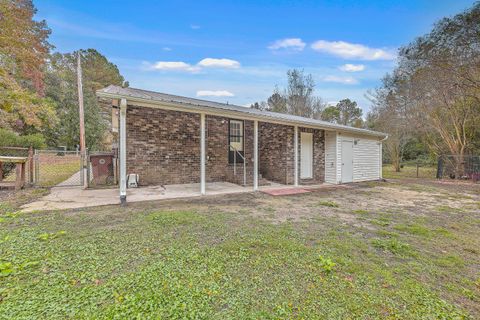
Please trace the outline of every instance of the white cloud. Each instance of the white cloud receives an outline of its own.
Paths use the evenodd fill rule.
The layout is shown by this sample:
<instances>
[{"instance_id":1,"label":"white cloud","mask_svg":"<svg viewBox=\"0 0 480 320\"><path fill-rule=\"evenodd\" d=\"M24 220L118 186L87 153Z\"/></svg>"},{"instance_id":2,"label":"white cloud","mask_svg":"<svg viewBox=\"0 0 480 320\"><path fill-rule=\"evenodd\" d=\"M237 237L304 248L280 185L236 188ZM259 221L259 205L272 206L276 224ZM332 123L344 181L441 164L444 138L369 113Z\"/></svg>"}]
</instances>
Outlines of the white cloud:
<instances>
[{"instance_id":1,"label":"white cloud","mask_svg":"<svg viewBox=\"0 0 480 320\"><path fill-rule=\"evenodd\" d=\"M192 28L190 29L196 30L202 28L198 25L193 24L189 26Z\"/></svg>"},{"instance_id":2,"label":"white cloud","mask_svg":"<svg viewBox=\"0 0 480 320\"><path fill-rule=\"evenodd\" d=\"M224 68L228 69L235 68L235 69L240 67L240 63L238 61L229 59L223 59L205 58L200 61L195 65L190 64L182 61L159 61L152 64L144 61L144 65L147 70L175 71L193 72L193 73L201 71L204 68Z\"/></svg>"},{"instance_id":3,"label":"white cloud","mask_svg":"<svg viewBox=\"0 0 480 320\"><path fill-rule=\"evenodd\" d=\"M234 94L226 90L219 90L215 91L207 90L200 90L196 92L197 97L206 97L204 96L211 97L233 97L234 95Z\"/></svg>"},{"instance_id":4,"label":"white cloud","mask_svg":"<svg viewBox=\"0 0 480 320\"><path fill-rule=\"evenodd\" d=\"M329 101L325 104L327 104L327 106L335 106L340 102L338 101Z\"/></svg>"},{"instance_id":5,"label":"white cloud","mask_svg":"<svg viewBox=\"0 0 480 320\"><path fill-rule=\"evenodd\" d=\"M238 61L230 59L221 59L209 58L205 58L200 61L197 65L201 67L212 68L238 68L240 67L240 63Z\"/></svg>"},{"instance_id":6,"label":"white cloud","mask_svg":"<svg viewBox=\"0 0 480 320\"><path fill-rule=\"evenodd\" d=\"M173 50L169 47L163 47L162 50L165 51L170 51Z\"/></svg>"},{"instance_id":7,"label":"white cloud","mask_svg":"<svg viewBox=\"0 0 480 320\"><path fill-rule=\"evenodd\" d=\"M346 84L357 84L358 82L355 78L351 77L342 77L336 76L330 75L332 76L327 76L321 79L325 82L330 82Z\"/></svg>"},{"instance_id":8,"label":"white cloud","mask_svg":"<svg viewBox=\"0 0 480 320\"><path fill-rule=\"evenodd\" d=\"M199 68L195 66L191 66L190 64L180 61L159 61L157 62L150 67L155 70L177 71L183 71L194 72L199 70Z\"/></svg>"},{"instance_id":9,"label":"white cloud","mask_svg":"<svg viewBox=\"0 0 480 320\"><path fill-rule=\"evenodd\" d=\"M365 70L365 65L361 64L356 65L354 64L345 64L341 66L340 65L339 69L346 72L357 72Z\"/></svg>"},{"instance_id":10,"label":"white cloud","mask_svg":"<svg viewBox=\"0 0 480 320\"><path fill-rule=\"evenodd\" d=\"M270 49L273 50L286 49L290 49L296 51L302 51L306 45L300 38L285 38L287 39L283 39L275 41L274 43L267 47Z\"/></svg>"},{"instance_id":11,"label":"white cloud","mask_svg":"<svg viewBox=\"0 0 480 320\"><path fill-rule=\"evenodd\" d=\"M356 44L350 43L343 41L330 41L321 40L314 42L311 46L314 50L327 53L344 58L348 59L371 60L391 60L395 59L395 54L390 51L378 48L371 48L361 44Z\"/></svg>"}]
</instances>

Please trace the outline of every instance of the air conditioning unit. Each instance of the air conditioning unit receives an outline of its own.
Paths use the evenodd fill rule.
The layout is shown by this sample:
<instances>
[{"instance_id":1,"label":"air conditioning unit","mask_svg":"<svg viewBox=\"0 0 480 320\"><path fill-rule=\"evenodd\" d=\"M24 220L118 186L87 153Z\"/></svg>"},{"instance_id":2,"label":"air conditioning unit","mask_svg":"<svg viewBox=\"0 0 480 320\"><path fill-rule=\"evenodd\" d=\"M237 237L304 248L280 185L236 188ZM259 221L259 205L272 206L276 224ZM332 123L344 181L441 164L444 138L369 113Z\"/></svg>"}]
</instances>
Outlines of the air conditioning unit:
<instances>
[{"instance_id":1,"label":"air conditioning unit","mask_svg":"<svg viewBox=\"0 0 480 320\"><path fill-rule=\"evenodd\" d=\"M138 186L139 179L139 175L137 174L129 174L127 177L127 187L130 188L137 188Z\"/></svg>"}]
</instances>

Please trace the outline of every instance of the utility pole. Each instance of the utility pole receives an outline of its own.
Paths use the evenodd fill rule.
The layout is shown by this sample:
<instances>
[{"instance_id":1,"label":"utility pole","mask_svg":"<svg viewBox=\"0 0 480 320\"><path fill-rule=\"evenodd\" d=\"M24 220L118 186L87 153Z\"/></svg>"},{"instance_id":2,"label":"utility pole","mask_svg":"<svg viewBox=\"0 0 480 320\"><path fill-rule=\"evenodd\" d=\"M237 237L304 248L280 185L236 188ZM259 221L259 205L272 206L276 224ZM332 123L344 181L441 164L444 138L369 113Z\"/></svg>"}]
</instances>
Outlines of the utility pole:
<instances>
[{"instance_id":1,"label":"utility pole","mask_svg":"<svg viewBox=\"0 0 480 320\"><path fill-rule=\"evenodd\" d=\"M81 53L79 49L77 57L77 81L78 89L79 111L79 116L80 138L80 147L81 163L80 178L80 182L84 188L88 188L88 182L89 176L85 177L85 163L87 156L86 152L85 139L84 113L83 88L82 81L81 58Z\"/></svg>"},{"instance_id":2,"label":"utility pole","mask_svg":"<svg viewBox=\"0 0 480 320\"><path fill-rule=\"evenodd\" d=\"M77 57L77 79L78 91L79 111L79 115L80 137L80 151L83 155L85 151L85 134L84 117L84 113L83 90L82 80L81 59L81 54L79 49Z\"/></svg>"}]
</instances>

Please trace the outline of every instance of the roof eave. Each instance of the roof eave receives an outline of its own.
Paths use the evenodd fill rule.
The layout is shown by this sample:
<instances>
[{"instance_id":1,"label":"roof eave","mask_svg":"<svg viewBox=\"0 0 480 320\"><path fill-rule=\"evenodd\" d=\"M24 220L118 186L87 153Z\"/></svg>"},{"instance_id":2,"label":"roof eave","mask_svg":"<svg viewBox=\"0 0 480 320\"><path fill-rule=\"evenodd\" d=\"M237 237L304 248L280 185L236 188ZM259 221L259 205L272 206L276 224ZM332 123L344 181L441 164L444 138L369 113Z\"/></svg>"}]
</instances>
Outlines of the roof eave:
<instances>
[{"instance_id":1,"label":"roof eave","mask_svg":"<svg viewBox=\"0 0 480 320\"><path fill-rule=\"evenodd\" d=\"M385 133L358 128L341 126L334 124L329 125L327 124L314 124L306 122L293 120L288 120L272 116L267 114L263 115L247 114L244 112L233 110L229 110L205 106L199 106L192 104L170 101L165 101L141 98L130 95L116 93L106 92L102 89L96 91L96 95L103 98L122 99L139 103L161 106L168 105L174 107L182 106L187 109L185 112L191 111L189 112L208 113L214 115L218 115L219 112L226 115L236 116L250 120L260 120L266 122L278 123L288 125L295 125L326 130L361 134L365 135L379 137L385 139L389 136Z\"/></svg>"}]
</instances>

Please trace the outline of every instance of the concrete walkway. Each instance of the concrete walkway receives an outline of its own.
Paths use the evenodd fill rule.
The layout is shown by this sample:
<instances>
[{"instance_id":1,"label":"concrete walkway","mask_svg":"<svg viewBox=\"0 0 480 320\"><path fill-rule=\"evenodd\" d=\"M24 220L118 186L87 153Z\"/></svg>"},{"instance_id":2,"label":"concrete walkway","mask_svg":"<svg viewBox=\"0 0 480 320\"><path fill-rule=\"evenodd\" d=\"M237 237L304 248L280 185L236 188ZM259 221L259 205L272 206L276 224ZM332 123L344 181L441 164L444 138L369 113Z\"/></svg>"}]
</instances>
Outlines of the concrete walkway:
<instances>
[{"instance_id":1,"label":"concrete walkway","mask_svg":"<svg viewBox=\"0 0 480 320\"><path fill-rule=\"evenodd\" d=\"M89 189L85 190L79 187L53 187L50 193L37 201L22 206L22 212L28 212L46 210L72 209L98 206L105 205L113 205L120 204L118 188L106 189ZM201 196L199 183L181 184L162 186L152 186L128 189L127 192L127 202L135 202L194 197ZM206 191L207 195L215 195L252 192L252 187L243 187L239 185L226 182L206 183ZM260 191L272 189L298 189L298 187L276 184L260 187ZM302 189L312 189L323 188L331 185L324 185L302 186Z\"/></svg>"},{"instance_id":2,"label":"concrete walkway","mask_svg":"<svg viewBox=\"0 0 480 320\"><path fill-rule=\"evenodd\" d=\"M63 187L74 186L81 186L81 171L83 170L79 170L67 179L62 182L61 182L55 186ZM86 176L86 169L83 169L84 175L85 178Z\"/></svg>"}]
</instances>

